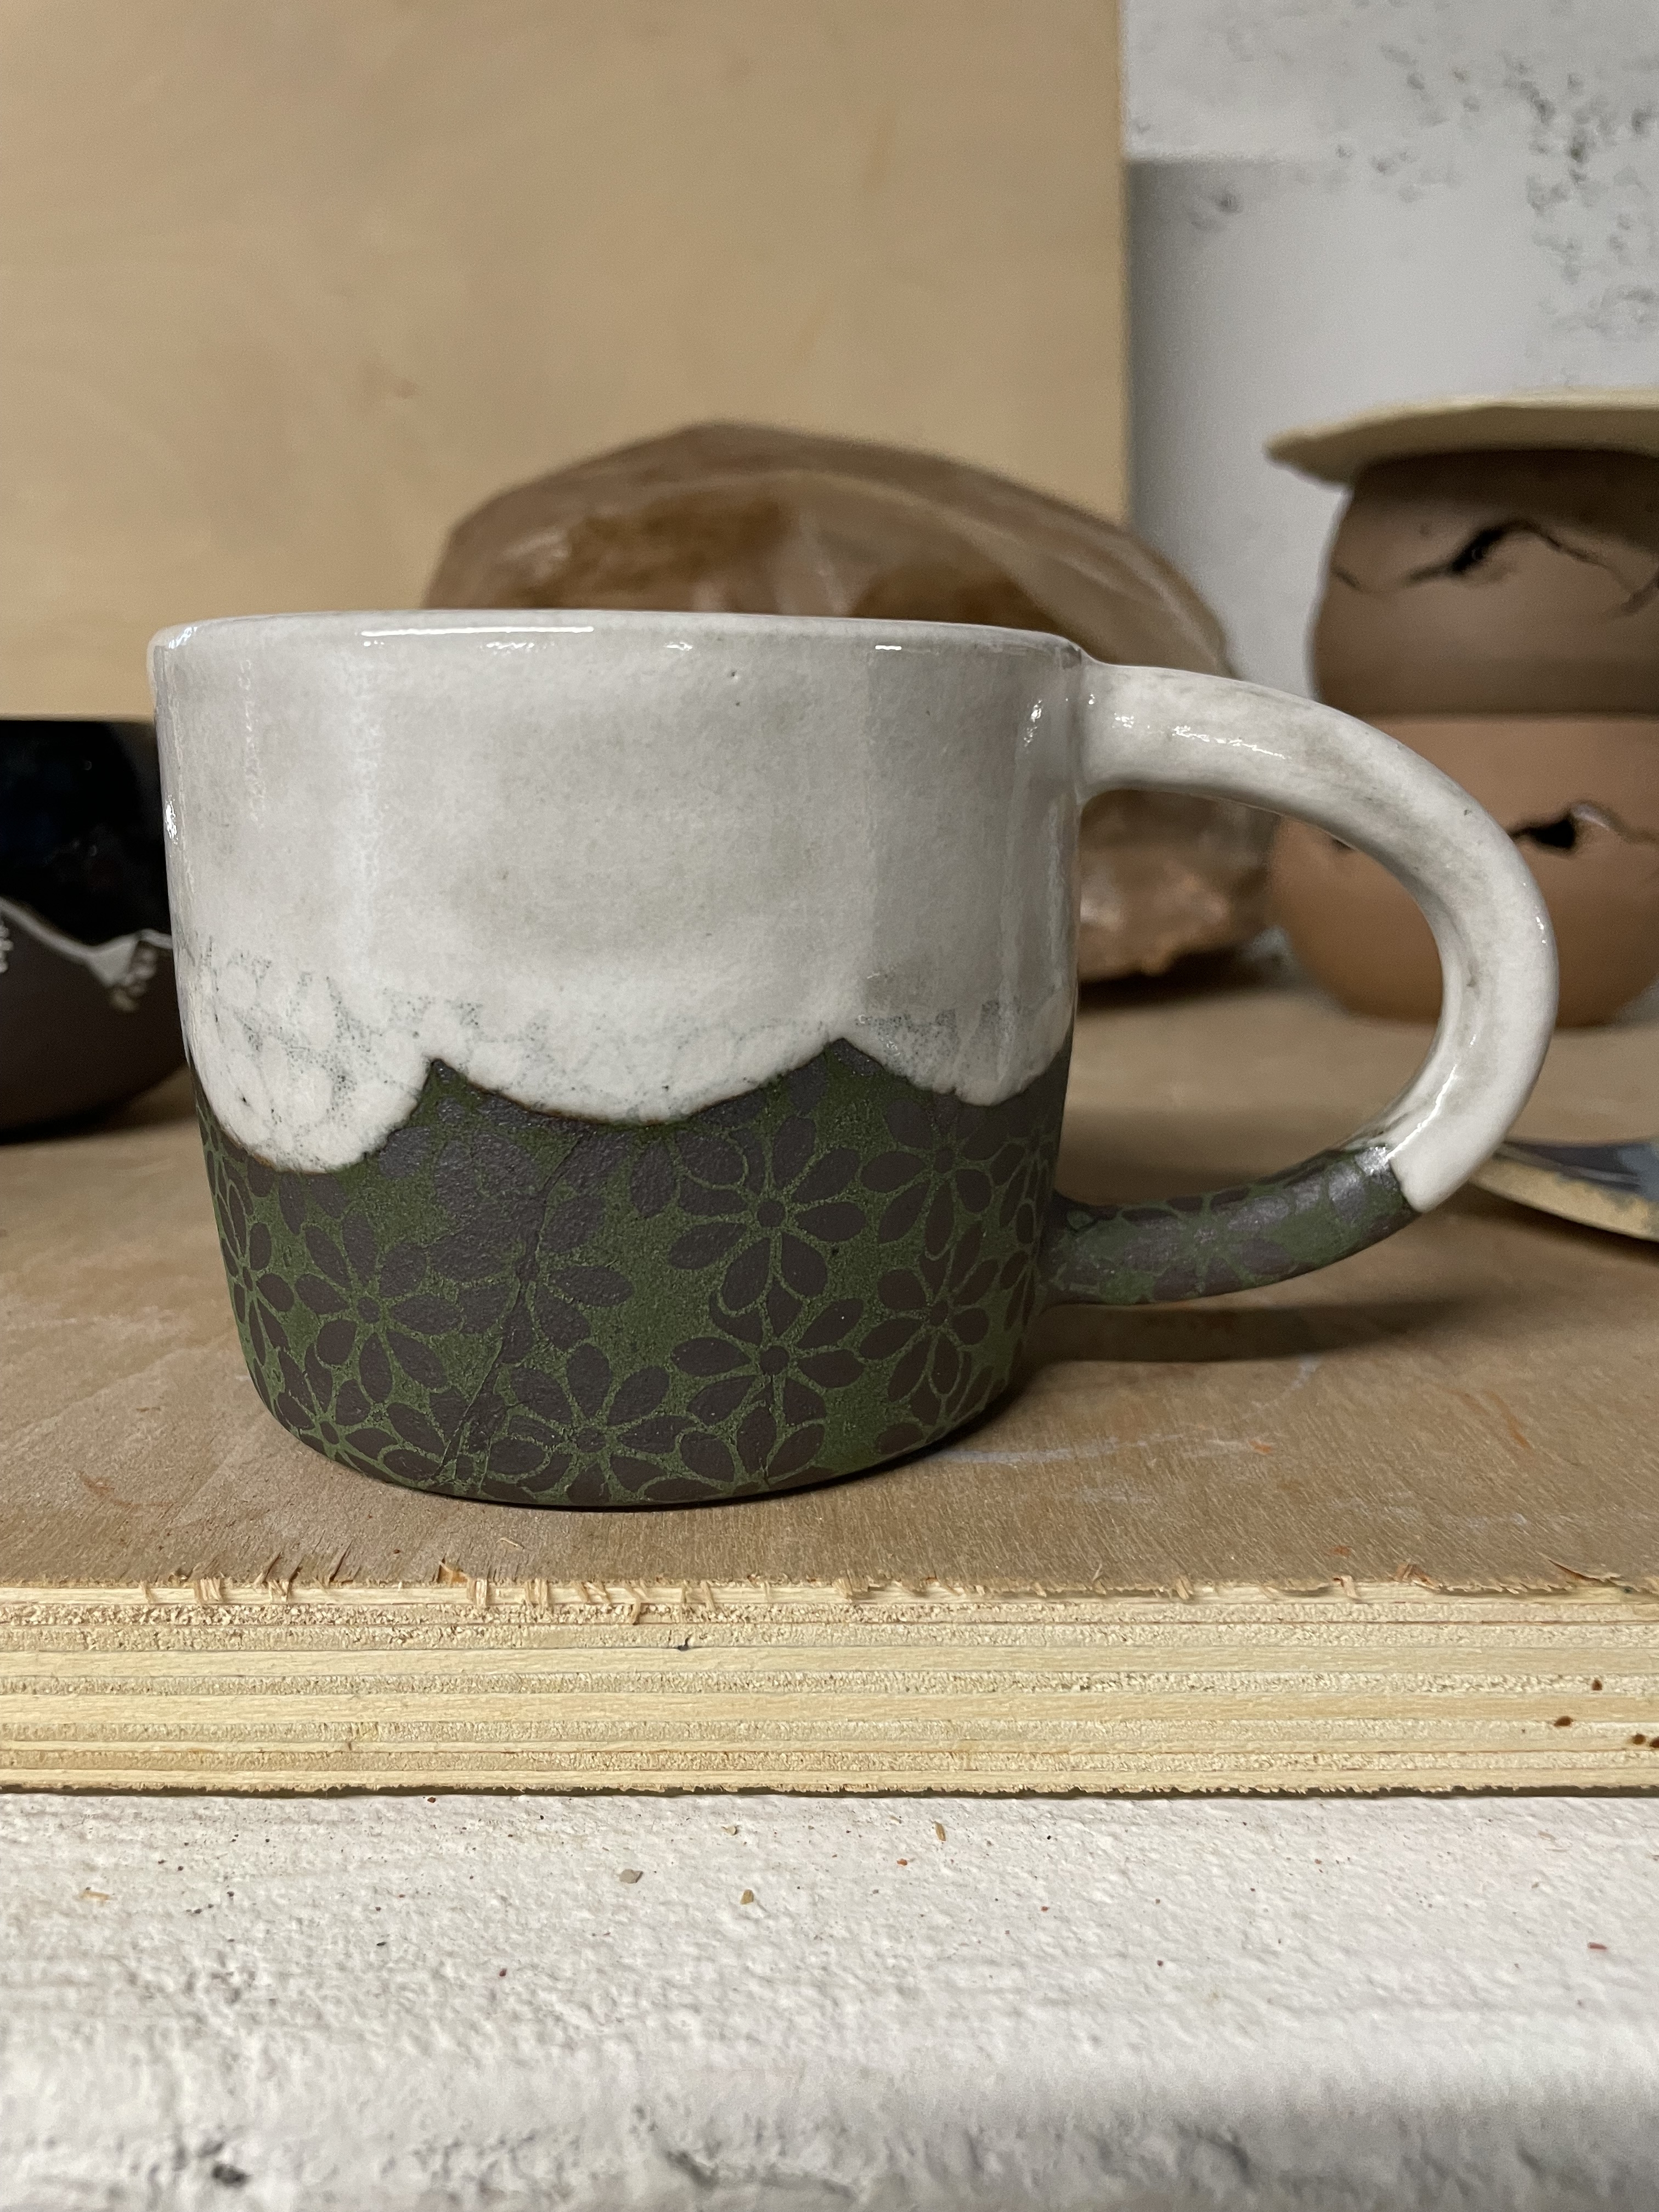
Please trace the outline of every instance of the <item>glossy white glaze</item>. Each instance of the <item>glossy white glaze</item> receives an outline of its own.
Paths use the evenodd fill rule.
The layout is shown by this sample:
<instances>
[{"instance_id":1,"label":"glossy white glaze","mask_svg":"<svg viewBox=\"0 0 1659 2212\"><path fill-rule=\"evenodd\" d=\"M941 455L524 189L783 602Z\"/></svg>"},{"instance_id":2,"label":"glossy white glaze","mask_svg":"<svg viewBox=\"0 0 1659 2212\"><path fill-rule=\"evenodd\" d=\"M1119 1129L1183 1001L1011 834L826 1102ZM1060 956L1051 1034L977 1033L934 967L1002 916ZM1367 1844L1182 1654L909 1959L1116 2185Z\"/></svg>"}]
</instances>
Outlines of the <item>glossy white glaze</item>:
<instances>
[{"instance_id":1,"label":"glossy white glaze","mask_svg":"<svg viewBox=\"0 0 1659 2212\"><path fill-rule=\"evenodd\" d=\"M1303 817L1379 860L1407 886L1430 921L1440 951L1443 981L1442 1016L1428 1056L1412 1084L1358 1137L1382 1145L1408 1202L1420 1212L1439 1204L1492 1152L1531 1091L1550 1038L1557 1002L1553 939L1541 895L1509 838L1464 790L1403 745L1333 708L1263 688L1183 672L1115 668L1093 672L1084 787L1105 780L1241 798Z\"/></svg>"},{"instance_id":2,"label":"glossy white glaze","mask_svg":"<svg viewBox=\"0 0 1659 2212\"><path fill-rule=\"evenodd\" d=\"M408 1115L434 1059L530 1107L611 1120L673 1119L760 1084L844 1037L921 1085L988 1103L1024 1087L1061 1048L1073 1008L1074 706L1082 655L1057 639L937 625L565 611L297 617L210 623L165 634L153 647L181 999L191 1060L224 1126L276 1164L325 1170L362 1158Z\"/></svg>"},{"instance_id":3,"label":"glossy white glaze","mask_svg":"<svg viewBox=\"0 0 1659 2212\"><path fill-rule=\"evenodd\" d=\"M921 1086L988 1103L1023 1088L1059 1050L1072 1015L1076 813L1083 798L1113 783L1207 791L1302 814L1385 861L1425 905L1448 965L1445 1017L1425 1071L1374 1127L1413 1206L1434 1205L1496 1146L1534 1078L1553 1016L1553 959L1541 901L1505 837L1458 787L1395 743L1325 707L1215 678L1097 665L1060 639L968 627L753 617L554 612L285 617L211 623L166 633L153 647L180 1000L191 1058L220 1121L249 1147L283 1167L333 1169L364 1156L408 1115L434 1059L530 1107L616 1121L672 1119L757 1085L844 1037Z\"/></svg>"}]
</instances>

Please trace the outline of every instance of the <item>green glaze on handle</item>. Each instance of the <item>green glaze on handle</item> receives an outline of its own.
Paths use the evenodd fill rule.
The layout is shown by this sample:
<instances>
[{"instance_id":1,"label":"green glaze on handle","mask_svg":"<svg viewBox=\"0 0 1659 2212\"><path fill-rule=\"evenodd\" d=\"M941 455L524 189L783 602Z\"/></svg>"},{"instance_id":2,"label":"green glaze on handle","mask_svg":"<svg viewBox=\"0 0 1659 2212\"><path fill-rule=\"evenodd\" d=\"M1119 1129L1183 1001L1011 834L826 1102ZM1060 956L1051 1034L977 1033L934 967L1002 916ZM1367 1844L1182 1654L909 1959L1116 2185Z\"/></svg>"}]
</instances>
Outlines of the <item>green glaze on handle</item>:
<instances>
[{"instance_id":1,"label":"green glaze on handle","mask_svg":"<svg viewBox=\"0 0 1659 2212\"><path fill-rule=\"evenodd\" d=\"M1179 1301L1274 1283L1322 1268L1384 1238L1416 1218L1381 1145L1329 1150L1260 1182L1191 1196L1116 1206L1094 1207L1057 1194L1051 1202L1040 1263L1042 1294L1048 1304L1097 1304L1116 1306Z\"/></svg>"}]
</instances>

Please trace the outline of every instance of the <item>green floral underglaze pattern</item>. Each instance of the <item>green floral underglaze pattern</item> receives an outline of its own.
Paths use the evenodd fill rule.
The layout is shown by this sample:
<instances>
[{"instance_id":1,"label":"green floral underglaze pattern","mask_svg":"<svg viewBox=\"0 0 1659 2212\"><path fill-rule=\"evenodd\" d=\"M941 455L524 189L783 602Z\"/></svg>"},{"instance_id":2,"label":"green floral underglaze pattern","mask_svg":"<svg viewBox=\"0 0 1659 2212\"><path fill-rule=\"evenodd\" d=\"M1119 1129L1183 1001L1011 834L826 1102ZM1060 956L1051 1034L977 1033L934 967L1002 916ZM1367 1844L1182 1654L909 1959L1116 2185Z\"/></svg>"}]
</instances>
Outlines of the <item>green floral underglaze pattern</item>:
<instances>
[{"instance_id":1,"label":"green floral underglaze pattern","mask_svg":"<svg viewBox=\"0 0 1659 2212\"><path fill-rule=\"evenodd\" d=\"M988 1108L923 1091L842 1043L784 1078L677 1124L617 1127L529 1111L434 1066L413 1115L369 1158L332 1175L279 1171L246 1152L198 1099L225 1265L247 1366L265 1405L295 1436L332 1459L396 1484L477 1498L585 1509L678 1504L775 1492L868 1469L941 1439L983 1411L1008 1382L1021 1338L1039 1304L1171 1301L1285 1279L1376 1242L1414 1218L1380 1149L1329 1152L1263 1182L1193 1198L1098 1210L1051 1195L1069 1050L1017 1097Z\"/></svg>"},{"instance_id":2,"label":"green floral underglaze pattern","mask_svg":"<svg viewBox=\"0 0 1659 2212\"><path fill-rule=\"evenodd\" d=\"M1037 1298L1037 1261L1053 1179L1069 1052L1017 1097L986 1109L922 1091L840 1044L783 1079L674 1125L606 1127L526 1110L434 1066L411 1118L370 1158L332 1175L277 1171L237 1145L200 1101L204 1141L233 1302L250 1371L264 1402L285 1427L330 1458L406 1486L516 1503L590 1508L674 1504L772 1492L868 1468L940 1438L981 1412L1004 1387Z\"/></svg>"},{"instance_id":3,"label":"green floral underglaze pattern","mask_svg":"<svg viewBox=\"0 0 1659 2212\"><path fill-rule=\"evenodd\" d=\"M1042 1267L1045 1300L1051 1303L1099 1303L1119 1306L1183 1300L1277 1282L1313 1271L1391 1235L1415 1218L1381 1146L1331 1150L1256 1183L1150 1203L1096 1209L1059 1196L1053 1200Z\"/></svg>"}]
</instances>

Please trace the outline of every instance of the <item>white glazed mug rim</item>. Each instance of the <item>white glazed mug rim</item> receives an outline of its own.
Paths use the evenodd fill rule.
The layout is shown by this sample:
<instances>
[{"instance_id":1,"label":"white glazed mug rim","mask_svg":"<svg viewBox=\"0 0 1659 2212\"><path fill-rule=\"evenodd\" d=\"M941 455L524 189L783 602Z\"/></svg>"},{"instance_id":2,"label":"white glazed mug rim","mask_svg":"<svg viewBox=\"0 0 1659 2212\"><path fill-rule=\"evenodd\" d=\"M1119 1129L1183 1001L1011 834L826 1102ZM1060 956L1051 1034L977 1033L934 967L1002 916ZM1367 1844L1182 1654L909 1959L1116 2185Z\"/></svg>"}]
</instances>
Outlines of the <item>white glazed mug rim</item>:
<instances>
[{"instance_id":1,"label":"white glazed mug rim","mask_svg":"<svg viewBox=\"0 0 1659 2212\"><path fill-rule=\"evenodd\" d=\"M836 638L876 645L915 641L948 647L1006 650L1012 641L1079 664L1090 658L1080 646L1058 633L990 624L852 616L779 614L718 610L596 609L421 609L322 610L209 617L168 626L149 640L150 656L196 638L238 629L294 630L325 637L365 632L366 625L397 625L379 634L390 637L484 636L520 629L564 634L684 629L711 636L727 631L735 637Z\"/></svg>"},{"instance_id":2,"label":"white glazed mug rim","mask_svg":"<svg viewBox=\"0 0 1659 2212\"><path fill-rule=\"evenodd\" d=\"M360 638L404 643L578 633L599 637L792 643L807 662L817 650L827 670L842 653L922 647L932 666L1018 662L1042 663L1068 709L1043 732L1050 786L1068 786L1073 817L1087 796L1114 787L1164 788L1237 799L1310 821L1383 861L1417 897L1437 934L1445 980L1441 1023L1425 1067L1398 1100L1352 1141L1380 1149L1416 1211L1437 1203L1494 1149L1531 1087L1553 1023L1553 945L1540 895L1504 834L1457 787L1394 741L1325 706L1212 676L1101 664L1059 635L976 625L647 610L427 610L222 617L162 632L150 649L159 692L163 665L193 659L192 646L281 641L289 650ZM1045 1065L1067 1012L1049 988L1009 1011L984 1066L958 1080L948 1057L903 1070L930 1087L991 1097L1030 1076L1018 1063L1022 1030L1031 1028ZM708 1097L744 1087L753 1073L703 1091ZM872 1046L845 1020L835 1032ZM187 994L191 948L186 941L180 990ZM1036 965L1054 966L1052 943Z\"/></svg>"}]
</instances>

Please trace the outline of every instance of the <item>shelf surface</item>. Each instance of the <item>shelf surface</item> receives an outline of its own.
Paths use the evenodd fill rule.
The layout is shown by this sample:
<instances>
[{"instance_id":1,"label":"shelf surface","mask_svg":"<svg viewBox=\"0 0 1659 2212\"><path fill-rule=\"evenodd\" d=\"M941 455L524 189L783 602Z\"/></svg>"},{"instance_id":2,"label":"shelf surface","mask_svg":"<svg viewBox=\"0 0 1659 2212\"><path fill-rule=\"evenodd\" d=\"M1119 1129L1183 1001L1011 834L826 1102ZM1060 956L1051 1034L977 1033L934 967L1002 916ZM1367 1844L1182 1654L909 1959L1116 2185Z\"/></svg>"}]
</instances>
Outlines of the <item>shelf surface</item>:
<instances>
[{"instance_id":1,"label":"shelf surface","mask_svg":"<svg viewBox=\"0 0 1659 2212\"><path fill-rule=\"evenodd\" d=\"M1316 1277L1179 1310L1053 1311L1036 1325L1017 1389L972 1433L901 1468L816 1491L723 1508L610 1516L537 1512L403 1493L329 1464L290 1439L258 1404L235 1346L188 1097L178 1081L95 1132L0 1148L0 1780L39 1786L251 1787L1352 1788L1642 1784L1659 1772L1659 1261L1656 1250L1470 1191L1403 1235ZM1271 975L1231 970L1206 992L1133 987L1091 994L1080 1017L1061 1182L1079 1197L1132 1197L1239 1179L1340 1137L1407 1079L1423 1033L1355 1020ZM1659 1022L1638 1013L1608 1030L1559 1036L1522 1132L1574 1140L1642 1133L1659 1102Z\"/></svg>"}]
</instances>

